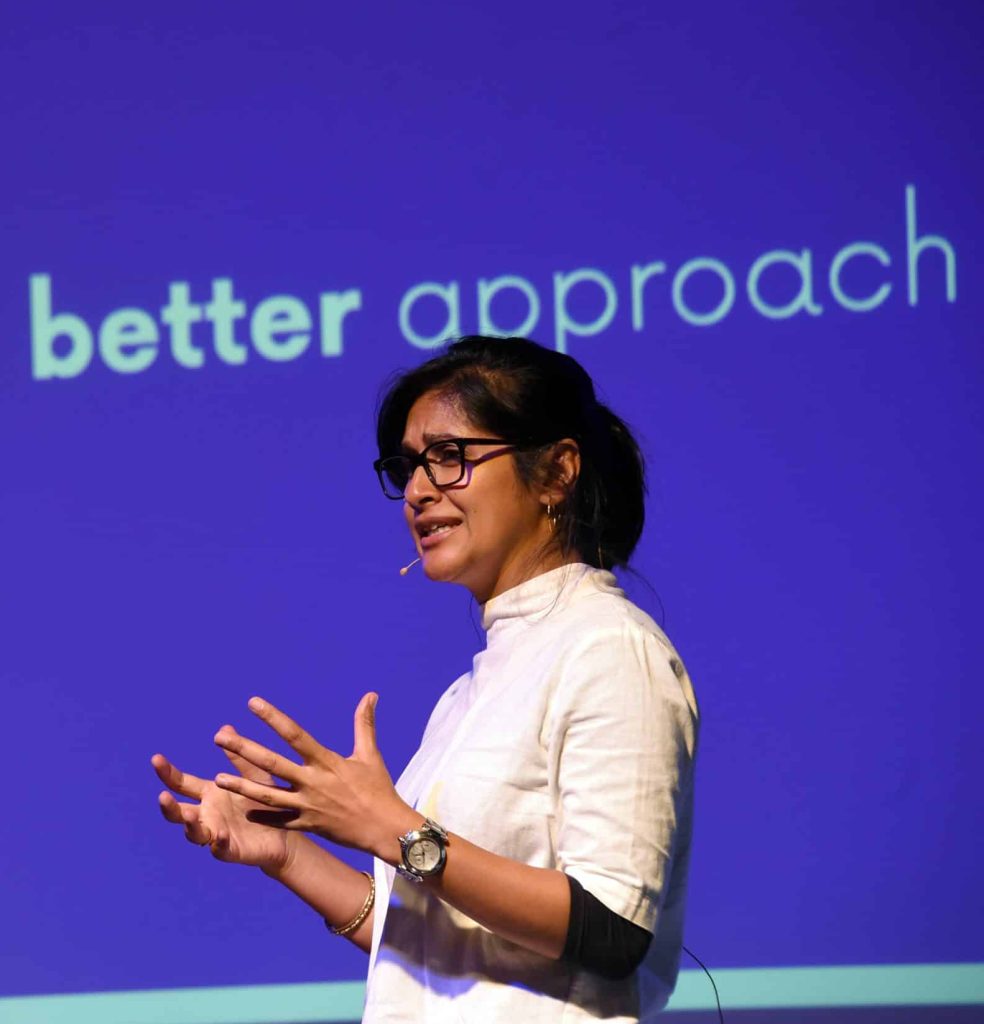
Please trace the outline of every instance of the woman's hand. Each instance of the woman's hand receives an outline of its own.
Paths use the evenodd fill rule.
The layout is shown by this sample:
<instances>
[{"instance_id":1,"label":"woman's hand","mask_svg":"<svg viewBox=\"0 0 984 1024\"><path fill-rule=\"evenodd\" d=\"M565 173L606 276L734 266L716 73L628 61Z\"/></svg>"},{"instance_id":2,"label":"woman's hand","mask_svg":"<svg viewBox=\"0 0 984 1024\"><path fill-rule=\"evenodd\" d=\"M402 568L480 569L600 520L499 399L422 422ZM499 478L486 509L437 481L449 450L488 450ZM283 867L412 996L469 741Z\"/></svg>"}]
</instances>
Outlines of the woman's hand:
<instances>
[{"instance_id":1,"label":"woman's hand","mask_svg":"<svg viewBox=\"0 0 984 1024\"><path fill-rule=\"evenodd\" d=\"M182 772L161 754L154 754L151 762L159 778L170 790L196 801L192 803L178 802L168 790L159 793L159 803L164 817L170 822L184 826L186 838L197 846L209 846L212 854L220 861L258 866L270 872L282 870L286 866L290 852L290 836L283 831L249 820L248 812L264 806L244 796L223 790L210 781ZM227 749L226 754L236 768L256 785L273 786L273 778Z\"/></svg>"},{"instance_id":2,"label":"woman's hand","mask_svg":"<svg viewBox=\"0 0 984 1024\"><path fill-rule=\"evenodd\" d=\"M356 709L354 727L355 738L352 756L345 758L323 746L286 715L260 697L249 700L249 709L279 734L300 757L302 764L284 757L224 726L215 736L215 742L229 754L245 761L256 771L284 780L287 788L260 782L253 776L216 775L215 784L229 794L253 802L247 816L250 821L286 830L301 830L314 833L338 844L375 854L394 845L395 838L419 818L399 797L377 746L375 734L375 709L378 698L373 692L365 694Z\"/></svg>"}]
</instances>

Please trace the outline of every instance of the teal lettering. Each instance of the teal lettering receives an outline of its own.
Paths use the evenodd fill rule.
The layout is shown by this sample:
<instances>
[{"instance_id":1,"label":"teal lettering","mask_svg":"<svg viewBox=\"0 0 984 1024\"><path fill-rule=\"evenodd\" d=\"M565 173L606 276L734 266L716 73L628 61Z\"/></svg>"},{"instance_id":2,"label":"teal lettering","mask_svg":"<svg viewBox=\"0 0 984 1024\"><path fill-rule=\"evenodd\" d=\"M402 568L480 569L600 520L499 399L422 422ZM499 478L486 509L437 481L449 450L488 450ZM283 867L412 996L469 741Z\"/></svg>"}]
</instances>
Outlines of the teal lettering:
<instances>
[{"instance_id":1,"label":"teal lettering","mask_svg":"<svg viewBox=\"0 0 984 1024\"><path fill-rule=\"evenodd\" d=\"M553 276L554 289L555 349L560 352L567 352L566 339L568 333L580 337L586 337L596 335L609 326L617 310L617 293L613 282L601 271L590 268L582 268L566 274L557 272ZM598 285L604 293L605 305L601 313L587 324L572 319L567 309L567 297L574 287L586 281Z\"/></svg>"},{"instance_id":2,"label":"teal lettering","mask_svg":"<svg viewBox=\"0 0 984 1024\"><path fill-rule=\"evenodd\" d=\"M787 250L776 250L765 253L755 261L750 269L747 280L747 290L750 302L755 309L764 316L771 319L786 319L803 310L814 316L822 313L822 307L813 302L812 269L812 255L810 249L804 249L799 253ZM800 285L797 295L789 302L782 306L774 306L766 302L759 294L759 280L766 269L777 264L789 264L799 273Z\"/></svg>"},{"instance_id":3,"label":"teal lettering","mask_svg":"<svg viewBox=\"0 0 984 1024\"><path fill-rule=\"evenodd\" d=\"M645 284L650 277L666 272L666 264L660 260L643 266L635 265L631 266L631 292L632 314L632 328L638 332L644 328L644 318L643 292Z\"/></svg>"},{"instance_id":4,"label":"teal lettering","mask_svg":"<svg viewBox=\"0 0 984 1024\"><path fill-rule=\"evenodd\" d=\"M456 281L445 285L433 282L425 282L413 287L406 292L401 300L399 308L399 325L404 338L416 347L423 349L435 349L450 337L460 334L460 304L459 287ZM447 312L446 324L441 330L430 336L425 336L417 333L411 325L411 314L413 306L419 299L426 296L434 296L445 305Z\"/></svg>"},{"instance_id":5,"label":"teal lettering","mask_svg":"<svg viewBox=\"0 0 984 1024\"><path fill-rule=\"evenodd\" d=\"M916 207L916 187L908 184L905 189L907 266L908 272L908 299L910 307L918 304L918 263L920 255L928 248L940 249L944 256L947 301L953 303L956 298L956 261L955 252L951 244L941 236L931 234L917 238Z\"/></svg>"},{"instance_id":6,"label":"teal lettering","mask_svg":"<svg viewBox=\"0 0 984 1024\"><path fill-rule=\"evenodd\" d=\"M51 277L46 274L30 275L29 282L32 359L32 376L39 380L75 377L84 371L90 363L93 352L92 334L86 322L75 314L63 313L52 317L51 300ZM54 340L60 336L70 339L70 349L65 355L58 355L54 350Z\"/></svg>"},{"instance_id":7,"label":"teal lettering","mask_svg":"<svg viewBox=\"0 0 984 1024\"><path fill-rule=\"evenodd\" d=\"M865 298L857 298L849 296L845 293L841 284L840 277L843 267L850 259L864 255L873 257L883 266L888 267L891 263L889 254L881 247L873 243L859 242L845 247L838 252L831 263L829 274L829 287L836 301L843 307L853 312L863 312L872 310L884 302L891 290L891 283L883 283L872 295Z\"/></svg>"},{"instance_id":8,"label":"teal lettering","mask_svg":"<svg viewBox=\"0 0 984 1024\"><path fill-rule=\"evenodd\" d=\"M524 336L532 332L540 317L540 301L537 291L530 282L520 276L504 275L491 280L478 279L478 297L479 333L486 335L505 335L510 334ZM491 310L492 299L498 292L508 288L522 292L527 302L528 310L526 318L516 327L507 330L496 325L492 319Z\"/></svg>"},{"instance_id":9,"label":"teal lettering","mask_svg":"<svg viewBox=\"0 0 984 1024\"><path fill-rule=\"evenodd\" d=\"M293 360L305 351L311 340L311 319L310 312L302 301L290 295L275 295L264 300L255 307L250 320L250 332L254 348L263 356L271 361L280 362Z\"/></svg>"},{"instance_id":10,"label":"teal lettering","mask_svg":"<svg viewBox=\"0 0 984 1024\"><path fill-rule=\"evenodd\" d=\"M185 368L194 369L201 368L204 362L204 353L192 344L191 325L203 321L202 305L189 303L190 290L188 282L172 282L169 287L169 302L161 310L161 321L170 327L170 345L172 354L176 362Z\"/></svg>"},{"instance_id":11,"label":"teal lettering","mask_svg":"<svg viewBox=\"0 0 984 1024\"><path fill-rule=\"evenodd\" d=\"M679 268L674 277L672 284L672 298L674 307L681 318L694 326L708 326L718 322L725 317L734 304L736 292L734 278L726 265L716 259L705 257L690 260ZM696 313L684 303L683 290L686 282L694 273L707 270L717 274L723 285L723 296L718 305L708 313Z\"/></svg>"},{"instance_id":12,"label":"teal lettering","mask_svg":"<svg viewBox=\"0 0 984 1024\"><path fill-rule=\"evenodd\" d=\"M153 363L157 356L158 333L157 324L144 310L137 308L123 308L110 313L103 321L99 331L99 349L103 360L109 368L119 373L130 374L145 370Z\"/></svg>"},{"instance_id":13,"label":"teal lettering","mask_svg":"<svg viewBox=\"0 0 984 1024\"><path fill-rule=\"evenodd\" d=\"M246 362L248 349L235 339L235 328L234 321L245 316L245 303L234 299L231 279L219 278L212 281L212 300L205 308L205 316L213 325L213 336L216 353L225 362L231 365L240 365Z\"/></svg>"},{"instance_id":14,"label":"teal lettering","mask_svg":"<svg viewBox=\"0 0 984 1024\"><path fill-rule=\"evenodd\" d=\"M362 307L362 295L359 289L349 289L342 292L322 293L320 297L321 343L322 354L327 357L340 356L343 351L343 321L348 314L359 311Z\"/></svg>"}]
</instances>

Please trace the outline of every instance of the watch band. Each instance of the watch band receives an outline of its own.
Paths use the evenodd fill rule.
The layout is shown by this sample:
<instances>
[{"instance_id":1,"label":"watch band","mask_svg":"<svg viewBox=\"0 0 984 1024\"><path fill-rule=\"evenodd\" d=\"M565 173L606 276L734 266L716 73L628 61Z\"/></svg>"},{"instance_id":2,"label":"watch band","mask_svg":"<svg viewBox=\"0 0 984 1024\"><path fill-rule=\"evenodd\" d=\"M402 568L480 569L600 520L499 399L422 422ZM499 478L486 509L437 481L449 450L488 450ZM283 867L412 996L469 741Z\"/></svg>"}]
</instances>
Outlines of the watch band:
<instances>
[{"instance_id":1,"label":"watch band","mask_svg":"<svg viewBox=\"0 0 984 1024\"><path fill-rule=\"evenodd\" d=\"M447 831L440 825L431 819L426 817L425 818L425 825L429 831L437 835L445 845L449 843L449 837Z\"/></svg>"}]
</instances>

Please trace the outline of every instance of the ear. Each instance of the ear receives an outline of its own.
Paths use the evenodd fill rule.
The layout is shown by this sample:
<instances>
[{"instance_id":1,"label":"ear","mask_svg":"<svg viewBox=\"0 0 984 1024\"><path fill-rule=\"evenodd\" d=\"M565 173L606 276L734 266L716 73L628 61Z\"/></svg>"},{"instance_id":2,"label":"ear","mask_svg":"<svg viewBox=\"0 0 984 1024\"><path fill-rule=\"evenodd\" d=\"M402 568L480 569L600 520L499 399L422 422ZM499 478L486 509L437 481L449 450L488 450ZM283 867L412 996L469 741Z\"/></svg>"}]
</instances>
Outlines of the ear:
<instances>
[{"instance_id":1,"label":"ear","mask_svg":"<svg viewBox=\"0 0 984 1024\"><path fill-rule=\"evenodd\" d=\"M579 446L573 438L564 438L554 443L544 462L541 501L544 504L558 505L563 503L573 492L581 467Z\"/></svg>"}]
</instances>

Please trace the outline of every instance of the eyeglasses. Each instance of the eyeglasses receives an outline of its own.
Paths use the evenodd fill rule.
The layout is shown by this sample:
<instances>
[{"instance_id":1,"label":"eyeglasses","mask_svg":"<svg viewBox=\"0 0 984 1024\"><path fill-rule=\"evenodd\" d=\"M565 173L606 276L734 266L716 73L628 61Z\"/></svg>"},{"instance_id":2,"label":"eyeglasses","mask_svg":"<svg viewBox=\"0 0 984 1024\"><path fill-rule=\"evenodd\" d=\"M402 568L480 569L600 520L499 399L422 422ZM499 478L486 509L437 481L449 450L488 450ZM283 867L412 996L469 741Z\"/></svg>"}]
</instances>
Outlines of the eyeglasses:
<instances>
[{"instance_id":1,"label":"eyeglasses","mask_svg":"<svg viewBox=\"0 0 984 1024\"><path fill-rule=\"evenodd\" d=\"M470 482L473 466L524 446L520 443L510 442L500 438L449 438L434 442L415 455L398 455L377 459L373 464L385 496L394 500L403 500L407 486L418 466L422 466L432 484L439 489L451 488L465 480L463 487ZM465 451L468 445L491 445L500 445L498 449L477 458L466 458Z\"/></svg>"}]
</instances>

